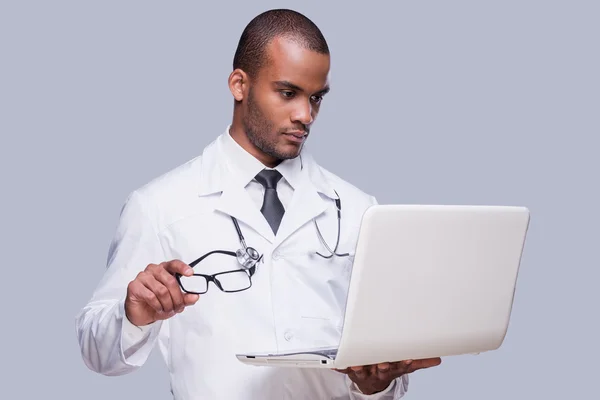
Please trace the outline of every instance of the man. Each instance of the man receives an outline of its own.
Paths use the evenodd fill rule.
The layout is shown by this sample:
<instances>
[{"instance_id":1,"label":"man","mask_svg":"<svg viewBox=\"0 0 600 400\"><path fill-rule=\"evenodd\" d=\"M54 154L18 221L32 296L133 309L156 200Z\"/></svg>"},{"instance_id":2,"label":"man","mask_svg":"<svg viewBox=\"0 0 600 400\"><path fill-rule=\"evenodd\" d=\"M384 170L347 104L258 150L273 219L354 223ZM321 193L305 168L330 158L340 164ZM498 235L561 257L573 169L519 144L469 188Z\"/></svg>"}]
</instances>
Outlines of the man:
<instances>
[{"instance_id":1,"label":"man","mask_svg":"<svg viewBox=\"0 0 600 400\"><path fill-rule=\"evenodd\" d=\"M351 265L349 257L327 257L327 248L319 239L313 219L329 247L333 249L338 234L336 198L343 201L338 247L340 252L355 245L362 212L376 200L318 165L302 148L328 89L330 58L327 44L318 28L305 16L290 10L270 10L254 18L241 35L228 84L235 101L232 123L201 155L132 192L122 210L117 231L109 251L108 268L92 298L77 317L77 330L83 358L88 368L106 375L124 375L142 366L154 347L158 345L170 370L172 392L175 399L400 399L407 389L408 373L439 364L439 359L409 361L351 368L343 371L245 366L234 357L239 352L334 345L339 338ZM232 252L246 245L261 254L260 261L246 271ZM196 274L212 276L212 281Z\"/></svg>"}]
</instances>

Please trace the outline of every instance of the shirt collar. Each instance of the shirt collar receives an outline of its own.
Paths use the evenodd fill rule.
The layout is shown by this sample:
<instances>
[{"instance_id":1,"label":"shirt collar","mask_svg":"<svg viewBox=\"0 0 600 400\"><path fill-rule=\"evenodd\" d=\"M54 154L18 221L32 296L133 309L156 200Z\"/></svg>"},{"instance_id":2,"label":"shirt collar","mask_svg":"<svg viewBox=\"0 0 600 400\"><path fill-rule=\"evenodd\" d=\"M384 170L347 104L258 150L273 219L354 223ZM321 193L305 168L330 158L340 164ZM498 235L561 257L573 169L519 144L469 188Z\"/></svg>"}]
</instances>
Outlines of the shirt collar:
<instances>
[{"instance_id":1,"label":"shirt collar","mask_svg":"<svg viewBox=\"0 0 600 400\"><path fill-rule=\"evenodd\" d=\"M229 167L235 175L240 184L244 187L263 169L270 169L263 164L235 141L230 134L230 125L222 136L222 150L226 158ZM285 180L296 190L301 180L302 162L300 156L293 159L284 160L278 165L274 169L280 172Z\"/></svg>"},{"instance_id":2,"label":"shirt collar","mask_svg":"<svg viewBox=\"0 0 600 400\"><path fill-rule=\"evenodd\" d=\"M244 188L265 166L253 156L240 146L230 135L229 127L213 142L205 149L198 165L199 170L198 195L204 196L223 191L227 187L232 185ZM298 158L283 161L275 168L294 189L310 187L319 192L333 199L338 197L325 173L316 163L310 154L303 150Z\"/></svg>"}]
</instances>

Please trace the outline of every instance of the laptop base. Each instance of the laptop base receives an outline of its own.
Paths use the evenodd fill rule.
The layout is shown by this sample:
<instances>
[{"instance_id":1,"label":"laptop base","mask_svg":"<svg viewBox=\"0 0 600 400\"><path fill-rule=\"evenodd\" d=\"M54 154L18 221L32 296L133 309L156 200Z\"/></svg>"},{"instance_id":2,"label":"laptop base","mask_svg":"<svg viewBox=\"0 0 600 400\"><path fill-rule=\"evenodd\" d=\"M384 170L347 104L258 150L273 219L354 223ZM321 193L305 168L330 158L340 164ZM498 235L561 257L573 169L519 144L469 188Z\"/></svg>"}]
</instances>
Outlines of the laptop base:
<instances>
[{"instance_id":1,"label":"laptop base","mask_svg":"<svg viewBox=\"0 0 600 400\"><path fill-rule=\"evenodd\" d=\"M246 364L258 366L300 367L311 368L335 368L335 359L337 352L337 348L326 349L299 351L283 353L265 353L235 354L238 360Z\"/></svg>"}]
</instances>

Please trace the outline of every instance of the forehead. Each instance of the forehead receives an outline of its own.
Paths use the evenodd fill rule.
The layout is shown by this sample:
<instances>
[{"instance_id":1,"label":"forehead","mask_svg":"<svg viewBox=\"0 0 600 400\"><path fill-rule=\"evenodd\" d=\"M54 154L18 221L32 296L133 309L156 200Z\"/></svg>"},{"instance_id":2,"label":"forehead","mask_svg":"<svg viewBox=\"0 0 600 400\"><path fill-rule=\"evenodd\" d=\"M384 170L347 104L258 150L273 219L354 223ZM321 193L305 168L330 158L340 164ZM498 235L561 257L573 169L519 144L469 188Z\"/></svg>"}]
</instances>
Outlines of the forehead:
<instances>
[{"instance_id":1,"label":"forehead","mask_svg":"<svg viewBox=\"0 0 600 400\"><path fill-rule=\"evenodd\" d=\"M283 38L275 38L268 46L266 51L267 63L261 70L259 74L259 79L265 81L264 83L279 81L287 81L296 85L308 91L319 91L328 84L330 65L330 59L329 55L317 53L316 51L310 50L291 40Z\"/></svg>"}]
</instances>

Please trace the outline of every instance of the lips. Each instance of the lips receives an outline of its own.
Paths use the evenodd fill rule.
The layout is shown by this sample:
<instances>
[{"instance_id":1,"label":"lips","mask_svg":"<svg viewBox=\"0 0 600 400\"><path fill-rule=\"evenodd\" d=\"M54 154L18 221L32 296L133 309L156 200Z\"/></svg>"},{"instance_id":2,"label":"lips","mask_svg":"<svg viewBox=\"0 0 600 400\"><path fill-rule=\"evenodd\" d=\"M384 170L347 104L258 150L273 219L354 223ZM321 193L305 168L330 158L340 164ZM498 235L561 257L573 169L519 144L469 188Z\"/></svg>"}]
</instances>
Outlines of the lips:
<instances>
[{"instance_id":1,"label":"lips","mask_svg":"<svg viewBox=\"0 0 600 400\"><path fill-rule=\"evenodd\" d=\"M302 131L294 131L292 132L287 132L284 134L288 135L293 136L299 139L301 139L305 137L307 135L306 132Z\"/></svg>"},{"instance_id":2,"label":"lips","mask_svg":"<svg viewBox=\"0 0 600 400\"><path fill-rule=\"evenodd\" d=\"M290 132L284 133L288 139L294 142L299 142L297 143L304 141L307 135L305 132L297 131L295 132Z\"/></svg>"}]
</instances>

